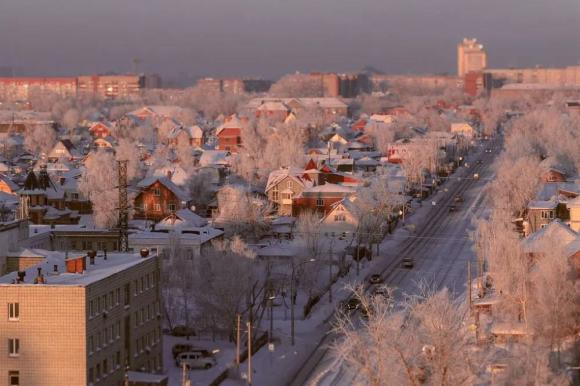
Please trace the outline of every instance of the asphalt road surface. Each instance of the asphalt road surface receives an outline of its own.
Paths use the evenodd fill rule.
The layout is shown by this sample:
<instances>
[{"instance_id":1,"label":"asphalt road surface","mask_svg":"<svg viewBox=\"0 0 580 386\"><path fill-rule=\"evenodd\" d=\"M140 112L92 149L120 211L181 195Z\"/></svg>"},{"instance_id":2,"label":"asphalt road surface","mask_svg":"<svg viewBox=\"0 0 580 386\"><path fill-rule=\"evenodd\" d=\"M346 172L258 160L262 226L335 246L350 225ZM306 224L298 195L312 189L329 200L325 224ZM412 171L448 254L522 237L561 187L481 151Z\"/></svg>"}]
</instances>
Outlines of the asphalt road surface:
<instances>
[{"instance_id":1,"label":"asphalt road surface","mask_svg":"<svg viewBox=\"0 0 580 386\"><path fill-rule=\"evenodd\" d=\"M418 225L414 235L405 239L393 250L381 251L376 273L380 273L386 285L397 288L396 297L400 297L404 293L410 294L417 290L417 282L424 281L433 288L449 288L456 296L460 296L465 292L467 279L467 262L472 261L472 273L475 273L476 261L471 233L474 229L473 221L485 214L486 196L484 192L486 185L493 177L490 165L498 149L486 154L485 149L489 144L485 143L468 158L469 168L461 167L441 188L445 190L438 195L436 205L431 207L429 214L422 223ZM338 337L328 332L294 376L289 386L314 385L353 385L356 376L337 364L329 347ZM415 266L411 269L402 268L401 263L404 257L410 257L414 259ZM463 202L454 202L457 195L463 197ZM480 179L473 179L473 173L479 173ZM426 199L423 205L431 205L431 199ZM450 206L455 206L455 211L450 211Z\"/></svg>"}]
</instances>

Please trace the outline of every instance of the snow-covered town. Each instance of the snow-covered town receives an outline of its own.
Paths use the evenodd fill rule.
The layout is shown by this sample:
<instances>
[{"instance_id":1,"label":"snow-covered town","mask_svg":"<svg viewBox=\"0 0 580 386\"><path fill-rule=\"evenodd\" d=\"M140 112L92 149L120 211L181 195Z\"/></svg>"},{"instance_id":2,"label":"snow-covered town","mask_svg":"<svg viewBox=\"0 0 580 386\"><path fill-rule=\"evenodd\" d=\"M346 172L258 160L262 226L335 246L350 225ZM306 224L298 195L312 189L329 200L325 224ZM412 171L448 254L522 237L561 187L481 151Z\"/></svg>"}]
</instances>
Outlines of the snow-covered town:
<instances>
[{"instance_id":1,"label":"snow-covered town","mask_svg":"<svg viewBox=\"0 0 580 386\"><path fill-rule=\"evenodd\" d=\"M51 74L48 63L40 76L19 75L0 58L0 327L0 385L262 386L401 385L572 385L580 382L580 66L497 68L508 59L476 39L445 40L445 45L432 50L449 52L457 63L456 74L411 74L407 71L382 72L394 58L367 59L375 65L351 72L294 72L278 66L270 81L259 77L203 77L169 82L134 58L132 72ZM130 27L148 35L148 26Z\"/></svg>"}]
</instances>

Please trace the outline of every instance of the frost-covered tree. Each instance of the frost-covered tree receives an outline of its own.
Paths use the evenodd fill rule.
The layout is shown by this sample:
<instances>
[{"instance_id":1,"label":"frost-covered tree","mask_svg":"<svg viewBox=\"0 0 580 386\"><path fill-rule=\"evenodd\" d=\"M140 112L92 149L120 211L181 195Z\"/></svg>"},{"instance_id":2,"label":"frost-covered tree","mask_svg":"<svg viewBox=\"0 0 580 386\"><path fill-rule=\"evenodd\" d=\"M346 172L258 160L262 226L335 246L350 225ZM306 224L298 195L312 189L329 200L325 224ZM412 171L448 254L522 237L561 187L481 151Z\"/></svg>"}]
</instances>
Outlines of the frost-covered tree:
<instances>
[{"instance_id":1,"label":"frost-covered tree","mask_svg":"<svg viewBox=\"0 0 580 386\"><path fill-rule=\"evenodd\" d=\"M258 239L268 229L267 218L271 211L271 206L269 202L251 193L247 188L237 185L226 185L217 193L218 207L219 214L215 219L217 223L223 224L228 236L239 235L245 237L252 237Z\"/></svg>"},{"instance_id":2,"label":"frost-covered tree","mask_svg":"<svg viewBox=\"0 0 580 386\"><path fill-rule=\"evenodd\" d=\"M118 143L115 149L115 160L128 160L127 169L127 175L129 180L132 180L141 178L143 173L142 174L140 159L140 151L133 140L122 138L118 140Z\"/></svg>"},{"instance_id":3,"label":"frost-covered tree","mask_svg":"<svg viewBox=\"0 0 580 386\"><path fill-rule=\"evenodd\" d=\"M296 73L298 74L289 74L284 76L272 85L269 94L275 97L323 97L323 86L321 80L315 78L309 75Z\"/></svg>"},{"instance_id":4,"label":"frost-covered tree","mask_svg":"<svg viewBox=\"0 0 580 386\"><path fill-rule=\"evenodd\" d=\"M43 153L48 153L52 149L56 142L57 138L56 132L51 127L41 126L37 126L33 125L31 126L27 126L24 137L24 145L25 149L36 155Z\"/></svg>"},{"instance_id":5,"label":"frost-covered tree","mask_svg":"<svg viewBox=\"0 0 580 386\"><path fill-rule=\"evenodd\" d=\"M115 225L118 218L117 210L118 204L117 180L116 165L114 156L112 153L102 150L91 153L85 162L84 169L78 185L79 191L90 200L92 206L94 221L97 227L107 228Z\"/></svg>"}]
</instances>

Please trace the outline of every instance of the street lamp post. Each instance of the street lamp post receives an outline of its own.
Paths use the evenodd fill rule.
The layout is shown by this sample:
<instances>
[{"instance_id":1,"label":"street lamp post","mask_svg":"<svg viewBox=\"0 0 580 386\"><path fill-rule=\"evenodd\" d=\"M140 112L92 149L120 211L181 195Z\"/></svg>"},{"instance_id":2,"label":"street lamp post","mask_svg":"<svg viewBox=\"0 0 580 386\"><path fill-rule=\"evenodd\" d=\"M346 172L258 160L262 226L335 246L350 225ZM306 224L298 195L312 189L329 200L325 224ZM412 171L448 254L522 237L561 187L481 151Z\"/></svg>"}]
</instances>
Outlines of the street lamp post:
<instances>
[{"instance_id":1,"label":"street lamp post","mask_svg":"<svg viewBox=\"0 0 580 386\"><path fill-rule=\"evenodd\" d=\"M291 308L291 345L294 346L295 344L295 311L294 313L296 296L295 279L295 270L308 263L316 261L315 259L311 259L301 263L296 266L294 263L294 260L292 260L292 267L290 288L290 292L291 300L290 298Z\"/></svg>"}]
</instances>

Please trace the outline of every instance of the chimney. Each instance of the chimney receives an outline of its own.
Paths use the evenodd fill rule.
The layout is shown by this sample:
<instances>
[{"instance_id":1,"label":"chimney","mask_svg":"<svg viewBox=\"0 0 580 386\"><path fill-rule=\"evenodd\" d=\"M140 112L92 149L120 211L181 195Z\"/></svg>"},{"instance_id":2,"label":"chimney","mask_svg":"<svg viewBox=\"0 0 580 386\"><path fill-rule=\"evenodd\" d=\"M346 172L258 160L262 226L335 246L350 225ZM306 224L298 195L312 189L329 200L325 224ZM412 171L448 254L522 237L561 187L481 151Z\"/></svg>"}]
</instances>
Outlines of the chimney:
<instances>
[{"instance_id":1,"label":"chimney","mask_svg":"<svg viewBox=\"0 0 580 386\"><path fill-rule=\"evenodd\" d=\"M171 179L172 177L172 173L173 175L172 171L168 170L166 173L168 179Z\"/></svg>"},{"instance_id":2,"label":"chimney","mask_svg":"<svg viewBox=\"0 0 580 386\"><path fill-rule=\"evenodd\" d=\"M60 184L62 187L65 183L66 179L65 177L60 177Z\"/></svg>"},{"instance_id":3,"label":"chimney","mask_svg":"<svg viewBox=\"0 0 580 386\"><path fill-rule=\"evenodd\" d=\"M96 251L92 250L87 252L87 256L89 256L90 260L90 265L94 265L95 263Z\"/></svg>"},{"instance_id":4,"label":"chimney","mask_svg":"<svg viewBox=\"0 0 580 386\"><path fill-rule=\"evenodd\" d=\"M26 275L26 272L24 271L18 271L17 276L17 283L20 283L24 282L24 279Z\"/></svg>"},{"instance_id":5,"label":"chimney","mask_svg":"<svg viewBox=\"0 0 580 386\"><path fill-rule=\"evenodd\" d=\"M140 254L142 258L147 258L149 254L149 249L145 248L143 248L140 250Z\"/></svg>"},{"instance_id":6,"label":"chimney","mask_svg":"<svg viewBox=\"0 0 580 386\"><path fill-rule=\"evenodd\" d=\"M86 257L84 256L78 256L78 257L65 260L66 266L66 272L69 273L77 273L82 274L86 269Z\"/></svg>"},{"instance_id":7,"label":"chimney","mask_svg":"<svg viewBox=\"0 0 580 386\"><path fill-rule=\"evenodd\" d=\"M45 282L44 278L42 274L42 268L38 267L37 270L38 271L37 276L34 281L34 284L44 284Z\"/></svg>"}]
</instances>

